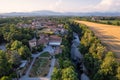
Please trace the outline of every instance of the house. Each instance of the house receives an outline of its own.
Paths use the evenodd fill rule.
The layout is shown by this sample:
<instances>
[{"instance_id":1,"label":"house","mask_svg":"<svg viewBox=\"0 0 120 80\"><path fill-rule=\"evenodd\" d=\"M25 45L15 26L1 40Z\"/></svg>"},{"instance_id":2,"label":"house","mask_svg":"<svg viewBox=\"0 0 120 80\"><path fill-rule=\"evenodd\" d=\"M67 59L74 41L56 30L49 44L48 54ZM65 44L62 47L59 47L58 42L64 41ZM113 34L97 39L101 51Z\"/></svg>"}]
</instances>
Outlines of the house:
<instances>
[{"instance_id":1,"label":"house","mask_svg":"<svg viewBox=\"0 0 120 80\"><path fill-rule=\"evenodd\" d=\"M23 60L22 59L21 64L17 69L17 75L20 77L25 74L25 72L28 66L28 61L27 60Z\"/></svg>"},{"instance_id":2,"label":"house","mask_svg":"<svg viewBox=\"0 0 120 80\"><path fill-rule=\"evenodd\" d=\"M58 24L59 29L60 28L63 28L63 24Z\"/></svg>"},{"instance_id":3,"label":"house","mask_svg":"<svg viewBox=\"0 0 120 80\"><path fill-rule=\"evenodd\" d=\"M51 35L49 39L49 45L52 46L60 46L62 41L62 38L56 35Z\"/></svg>"},{"instance_id":4,"label":"house","mask_svg":"<svg viewBox=\"0 0 120 80\"><path fill-rule=\"evenodd\" d=\"M37 39L35 38L29 41L30 50L31 49L32 51L32 48L37 46Z\"/></svg>"}]
</instances>

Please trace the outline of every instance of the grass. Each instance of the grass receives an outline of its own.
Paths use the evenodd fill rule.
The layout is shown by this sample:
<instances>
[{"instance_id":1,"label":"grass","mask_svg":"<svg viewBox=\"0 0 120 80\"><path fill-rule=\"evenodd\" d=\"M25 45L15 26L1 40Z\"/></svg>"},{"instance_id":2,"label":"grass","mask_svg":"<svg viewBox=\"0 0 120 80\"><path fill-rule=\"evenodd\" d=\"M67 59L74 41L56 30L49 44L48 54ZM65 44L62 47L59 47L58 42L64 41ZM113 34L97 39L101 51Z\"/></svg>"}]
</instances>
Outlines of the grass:
<instances>
[{"instance_id":1,"label":"grass","mask_svg":"<svg viewBox=\"0 0 120 80\"><path fill-rule=\"evenodd\" d=\"M34 63L32 68L30 72L30 75L28 76L33 77L43 77L47 76L47 75L49 71L50 60L47 58L42 58L40 57L36 59L35 63Z\"/></svg>"},{"instance_id":2,"label":"grass","mask_svg":"<svg viewBox=\"0 0 120 80\"><path fill-rule=\"evenodd\" d=\"M42 33L49 34L53 34L54 32L49 29L42 29L44 30L40 30L38 33L38 34Z\"/></svg>"},{"instance_id":3,"label":"grass","mask_svg":"<svg viewBox=\"0 0 120 80\"><path fill-rule=\"evenodd\" d=\"M50 54L47 52L45 52L41 54L40 57L50 57Z\"/></svg>"}]
</instances>

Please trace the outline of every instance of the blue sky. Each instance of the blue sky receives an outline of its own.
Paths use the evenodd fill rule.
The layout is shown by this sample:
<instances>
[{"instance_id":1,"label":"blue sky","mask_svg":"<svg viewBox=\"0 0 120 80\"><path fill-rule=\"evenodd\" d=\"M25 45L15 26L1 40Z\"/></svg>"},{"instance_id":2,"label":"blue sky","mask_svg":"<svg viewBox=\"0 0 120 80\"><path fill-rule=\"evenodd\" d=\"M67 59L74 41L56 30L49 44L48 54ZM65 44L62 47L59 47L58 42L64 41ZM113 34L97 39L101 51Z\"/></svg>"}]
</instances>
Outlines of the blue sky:
<instances>
[{"instance_id":1,"label":"blue sky","mask_svg":"<svg viewBox=\"0 0 120 80\"><path fill-rule=\"evenodd\" d=\"M28 12L42 10L49 10L61 12L120 12L120 0L0 0L0 13L13 12Z\"/></svg>"}]
</instances>

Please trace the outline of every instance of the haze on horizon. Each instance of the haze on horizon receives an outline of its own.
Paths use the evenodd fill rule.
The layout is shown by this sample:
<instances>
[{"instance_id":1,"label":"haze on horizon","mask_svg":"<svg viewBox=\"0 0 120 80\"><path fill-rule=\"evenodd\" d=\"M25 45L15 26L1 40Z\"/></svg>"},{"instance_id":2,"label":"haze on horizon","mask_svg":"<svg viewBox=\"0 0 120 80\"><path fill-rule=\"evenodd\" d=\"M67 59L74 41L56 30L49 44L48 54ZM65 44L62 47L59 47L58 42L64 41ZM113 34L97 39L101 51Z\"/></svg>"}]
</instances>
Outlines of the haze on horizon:
<instances>
[{"instance_id":1,"label":"haze on horizon","mask_svg":"<svg viewBox=\"0 0 120 80\"><path fill-rule=\"evenodd\" d=\"M35 11L44 10L48 10L60 12L120 12L119 9L120 11L120 0L0 0L0 13L16 12L28 12Z\"/></svg>"}]
</instances>

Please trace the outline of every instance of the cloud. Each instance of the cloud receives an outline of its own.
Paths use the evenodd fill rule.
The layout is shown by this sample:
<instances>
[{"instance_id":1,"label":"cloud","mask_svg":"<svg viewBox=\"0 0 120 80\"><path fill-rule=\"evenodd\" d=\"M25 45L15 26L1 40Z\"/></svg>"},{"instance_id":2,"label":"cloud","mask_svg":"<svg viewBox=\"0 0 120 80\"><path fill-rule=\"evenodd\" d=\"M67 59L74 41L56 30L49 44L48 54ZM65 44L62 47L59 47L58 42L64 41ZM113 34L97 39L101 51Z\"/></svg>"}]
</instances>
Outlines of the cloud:
<instances>
[{"instance_id":1,"label":"cloud","mask_svg":"<svg viewBox=\"0 0 120 80\"><path fill-rule=\"evenodd\" d=\"M108 12L116 11L120 10L120 0L101 0L101 2L94 7L92 8L96 11L103 11L101 12L110 11Z\"/></svg>"},{"instance_id":2,"label":"cloud","mask_svg":"<svg viewBox=\"0 0 120 80\"><path fill-rule=\"evenodd\" d=\"M63 2L62 0L56 0L56 2L49 5L50 10L55 10L61 12L63 12L63 7L61 6Z\"/></svg>"},{"instance_id":3,"label":"cloud","mask_svg":"<svg viewBox=\"0 0 120 80\"><path fill-rule=\"evenodd\" d=\"M55 2L55 6L60 6L60 5L62 2L62 0L59 0Z\"/></svg>"}]
</instances>

